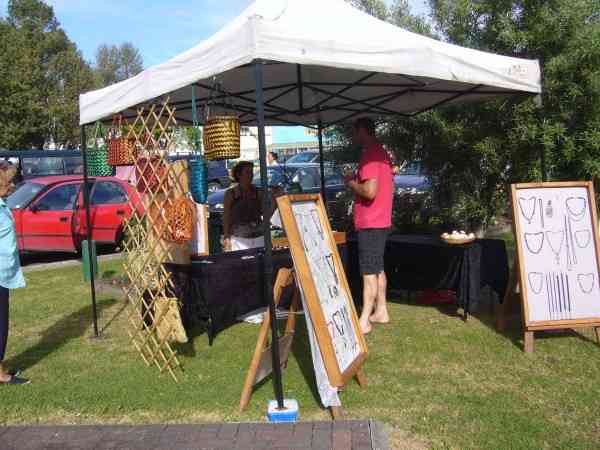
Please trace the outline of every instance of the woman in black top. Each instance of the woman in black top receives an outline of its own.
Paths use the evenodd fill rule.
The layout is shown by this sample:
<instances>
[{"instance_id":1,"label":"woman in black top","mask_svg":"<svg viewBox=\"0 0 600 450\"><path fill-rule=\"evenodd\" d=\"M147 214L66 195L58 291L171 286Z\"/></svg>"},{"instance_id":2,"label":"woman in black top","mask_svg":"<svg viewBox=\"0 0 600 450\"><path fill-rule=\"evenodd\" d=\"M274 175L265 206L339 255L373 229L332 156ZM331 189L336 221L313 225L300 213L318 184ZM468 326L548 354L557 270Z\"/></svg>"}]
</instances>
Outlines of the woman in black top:
<instances>
[{"instance_id":1,"label":"woman in black top","mask_svg":"<svg viewBox=\"0 0 600 450\"><path fill-rule=\"evenodd\" d=\"M262 193L252 184L253 174L253 163L246 161L241 161L232 170L233 179L236 183L225 193L223 227L224 225L224 251L232 251L260 247L264 246L263 230Z\"/></svg>"}]
</instances>

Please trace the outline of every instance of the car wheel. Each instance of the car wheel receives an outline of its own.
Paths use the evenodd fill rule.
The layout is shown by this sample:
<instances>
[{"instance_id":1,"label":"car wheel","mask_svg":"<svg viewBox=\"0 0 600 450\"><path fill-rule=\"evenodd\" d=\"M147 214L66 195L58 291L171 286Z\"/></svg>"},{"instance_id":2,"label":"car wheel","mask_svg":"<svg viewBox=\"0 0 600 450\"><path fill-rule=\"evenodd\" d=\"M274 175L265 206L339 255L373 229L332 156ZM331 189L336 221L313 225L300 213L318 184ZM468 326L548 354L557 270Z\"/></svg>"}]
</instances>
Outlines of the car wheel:
<instances>
[{"instance_id":1,"label":"car wheel","mask_svg":"<svg viewBox=\"0 0 600 450\"><path fill-rule=\"evenodd\" d=\"M213 193L221 189L221 187L220 183L216 182L212 182L208 183L208 194Z\"/></svg>"}]
</instances>

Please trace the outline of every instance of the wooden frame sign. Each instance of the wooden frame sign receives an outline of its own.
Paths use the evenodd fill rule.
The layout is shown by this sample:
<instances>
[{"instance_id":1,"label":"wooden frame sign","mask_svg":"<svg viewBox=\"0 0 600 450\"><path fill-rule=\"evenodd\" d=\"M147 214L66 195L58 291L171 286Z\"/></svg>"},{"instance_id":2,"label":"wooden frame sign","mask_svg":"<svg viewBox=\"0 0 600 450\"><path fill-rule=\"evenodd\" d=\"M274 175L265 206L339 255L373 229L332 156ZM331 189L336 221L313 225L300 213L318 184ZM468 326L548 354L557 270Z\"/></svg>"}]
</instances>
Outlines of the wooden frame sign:
<instances>
[{"instance_id":1,"label":"wooden frame sign","mask_svg":"<svg viewBox=\"0 0 600 450\"><path fill-rule=\"evenodd\" d=\"M524 325L526 330L526 351L533 351L533 331L538 330L600 326L600 248L597 213L594 189L592 182L553 182L544 183L516 184L511 186L514 224L517 248L517 261L515 265L522 300Z\"/></svg>"},{"instance_id":2,"label":"wooden frame sign","mask_svg":"<svg viewBox=\"0 0 600 450\"><path fill-rule=\"evenodd\" d=\"M367 348L365 340L360 330L357 314L333 233L320 195L291 195L279 197L277 201L282 222L289 244L294 263L297 281L304 298L316 336L330 384L334 387L342 387L355 376L361 376L360 370L367 356Z\"/></svg>"}]
</instances>

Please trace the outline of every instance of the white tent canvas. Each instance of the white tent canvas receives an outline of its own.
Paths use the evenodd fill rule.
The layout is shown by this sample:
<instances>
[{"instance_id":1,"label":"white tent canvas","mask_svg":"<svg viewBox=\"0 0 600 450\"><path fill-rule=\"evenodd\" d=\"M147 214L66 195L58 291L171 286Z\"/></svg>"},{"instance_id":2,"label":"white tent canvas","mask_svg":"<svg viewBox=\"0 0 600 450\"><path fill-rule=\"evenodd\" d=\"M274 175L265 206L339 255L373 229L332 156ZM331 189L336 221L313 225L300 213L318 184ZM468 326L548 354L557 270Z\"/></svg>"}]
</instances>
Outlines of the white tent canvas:
<instances>
[{"instance_id":1,"label":"white tent canvas","mask_svg":"<svg viewBox=\"0 0 600 450\"><path fill-rule=\"evenodd\" d=\"M452 45L409 32L355 9L343 0L257 0L238 17L206 41L166 62L146 70L134 77L106 88L83 94L80 98L80 124L88 124L120 112L134 116L135 107L168 95L177 109L177 119L183 122L191 121L191 85L197 83L201 103L209 98L215 77L230 97L243 125L255 125L255 82L252 61L264 60L265 118L267 125L300 124L310 126L321 120L324 126L347 121L359 115L412 115L439 105L521 93L541 93L541 70L537 61L501 56ZM216 105L226 100L221 94L214 97Z\"/></svg>"}]
</instances>

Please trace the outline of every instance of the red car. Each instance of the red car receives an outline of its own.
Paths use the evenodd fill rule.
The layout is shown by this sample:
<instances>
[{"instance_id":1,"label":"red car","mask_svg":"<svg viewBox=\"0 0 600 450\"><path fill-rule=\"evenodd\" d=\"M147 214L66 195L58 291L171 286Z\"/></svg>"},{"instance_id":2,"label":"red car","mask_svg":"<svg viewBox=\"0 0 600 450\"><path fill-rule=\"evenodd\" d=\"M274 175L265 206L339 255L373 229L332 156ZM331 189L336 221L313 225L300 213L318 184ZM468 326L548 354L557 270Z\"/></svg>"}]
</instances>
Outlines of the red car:
<instances>
[{"instance_id":1,"label":"red car","mask_svg":"<svg viewBox=\"0 0 600 450\"><path fill-rule=\"evenodd\" d=\"M19 249L24 252L78 252L81 248L81 242L87 237L87 232L83 194L83 176L51 176L31 179L23 183L6 200L7 206L11 208L15 220ZM115 177L90 178L91 187L90 198L90 217L92 228L92 239L101 244L118 244L122 236L124 221L132 216L132 204L141 214L142 208L139 194L133 186Z\"/></svg>"}]
</instances>

